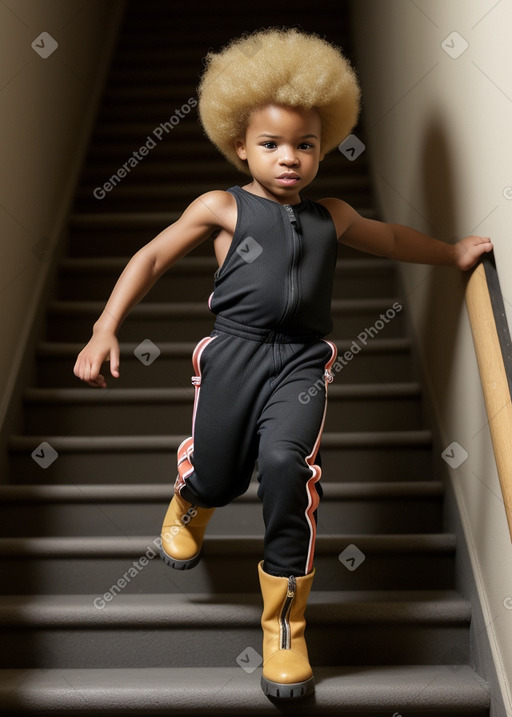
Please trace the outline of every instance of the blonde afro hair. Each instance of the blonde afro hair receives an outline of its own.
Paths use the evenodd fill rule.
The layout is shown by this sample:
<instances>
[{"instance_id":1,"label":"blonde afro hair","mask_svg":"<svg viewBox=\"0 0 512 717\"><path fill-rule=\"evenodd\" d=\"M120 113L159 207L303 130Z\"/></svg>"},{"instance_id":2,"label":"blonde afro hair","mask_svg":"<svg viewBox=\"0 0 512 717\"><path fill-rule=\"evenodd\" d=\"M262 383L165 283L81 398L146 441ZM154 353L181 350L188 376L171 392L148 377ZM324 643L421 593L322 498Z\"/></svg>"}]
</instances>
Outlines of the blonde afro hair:
<instances>
[{"instance_id":1,"label":"blonde afro hair","mask_svg":"<svg viewBox=\"0 0 512 717\"><path fill-rule=\"evenodd\" d=\"M208 137L229 160L244 172L248 171L246 163L238 158L235 148L235 140L244 136L251 115L254 110L271 104L306 109L315 108L321 119L321 149L324 154L339 144L356 124L359 112L360 90L355 72L339 48L317 35L294 29L269 28L236 38L218 53L210 52L205 59L206 67L198 87L200 120Z\"/></svg>"}]
</instances>

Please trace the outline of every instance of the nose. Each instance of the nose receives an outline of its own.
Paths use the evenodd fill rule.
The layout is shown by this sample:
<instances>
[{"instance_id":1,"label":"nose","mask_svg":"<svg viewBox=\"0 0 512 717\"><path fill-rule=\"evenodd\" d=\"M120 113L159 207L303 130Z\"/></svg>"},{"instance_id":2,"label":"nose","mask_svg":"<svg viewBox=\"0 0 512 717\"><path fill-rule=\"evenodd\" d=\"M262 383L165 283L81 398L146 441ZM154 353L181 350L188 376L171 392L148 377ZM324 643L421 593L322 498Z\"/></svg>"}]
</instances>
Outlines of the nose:
<instances>
[{"instance_id":1,"label":"nose","mask_svg":"<svg viewBox=\"0 0 512 717\"><path fill-rule=\"evenodd\" d=\"M283 145L282 152L280 158L280 164L287 166L296 166L298 163L298 158L294 147L290 145Z\"/></svg>"}]
</instances>

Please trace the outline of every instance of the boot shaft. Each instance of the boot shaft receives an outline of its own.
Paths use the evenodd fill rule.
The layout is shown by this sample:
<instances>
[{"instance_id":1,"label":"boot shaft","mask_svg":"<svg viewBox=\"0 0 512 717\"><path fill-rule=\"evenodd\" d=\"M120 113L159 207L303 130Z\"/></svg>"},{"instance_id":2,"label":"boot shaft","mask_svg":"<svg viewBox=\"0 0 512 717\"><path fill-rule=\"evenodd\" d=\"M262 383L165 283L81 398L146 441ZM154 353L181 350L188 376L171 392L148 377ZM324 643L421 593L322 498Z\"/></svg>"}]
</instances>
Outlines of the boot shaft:
<instances>
[{"instance_id":1,"label":"boot shaft","mask_svg":"<svg viewBox=\"0 0 512 717\"><path fill-rule=\"evenodd\" d=\"M304 614L314 578L315 570L305 576L299 576L279 577L270 575L263 570L261 562L258 567L260 584L263 600L263 609L261 623L264 634L264 660L266 652L271 653L276 650L293 650L302 654L307 660L307 649L304 637L306 623Z\"/></svg>"}]
</instances>

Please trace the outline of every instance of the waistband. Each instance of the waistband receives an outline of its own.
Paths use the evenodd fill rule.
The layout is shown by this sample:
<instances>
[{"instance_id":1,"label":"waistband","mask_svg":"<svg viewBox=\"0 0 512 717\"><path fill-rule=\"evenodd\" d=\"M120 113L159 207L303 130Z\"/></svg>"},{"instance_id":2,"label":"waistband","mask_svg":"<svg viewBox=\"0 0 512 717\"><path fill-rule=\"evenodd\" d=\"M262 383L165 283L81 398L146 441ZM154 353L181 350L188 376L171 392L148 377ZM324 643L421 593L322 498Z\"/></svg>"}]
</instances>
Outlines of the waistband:
<instances>
[{"instance_id":1,"label":"waistband","mask_svg":"<svg viewBox=\"0 0 512 717\"><path fill-rule=\"evenodd\" d=\"M321 336L316 332L281 331L251 326L244 325L227 318L217 315L214 324L214 329L246 339L262 343L311 343L320 340Z\"/></svg>"}]
</instances>

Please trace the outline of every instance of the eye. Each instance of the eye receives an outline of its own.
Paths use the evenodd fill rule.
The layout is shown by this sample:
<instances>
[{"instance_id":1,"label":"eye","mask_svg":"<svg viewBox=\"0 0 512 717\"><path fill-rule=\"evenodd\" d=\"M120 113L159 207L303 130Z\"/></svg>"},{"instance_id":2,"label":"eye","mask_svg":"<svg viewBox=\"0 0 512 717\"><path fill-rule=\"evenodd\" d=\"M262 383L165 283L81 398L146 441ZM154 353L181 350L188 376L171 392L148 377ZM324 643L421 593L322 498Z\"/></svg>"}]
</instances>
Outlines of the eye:
<instances>
[{"instance_id":1,"label":"eye","mask_svg":"<svg viewBox=\"0 0 512 717\"><path fill-rule=\"evenodd\" d=\"M267 149L272 149L276 148L277 144L273 141L269 140L262 143L262 146Z\"/></svg>"},{"instance_id":2,"label":"eye","mask_svg":"<svg viewBox=\"0 0 512 717\"><path fill-rule=\"evenodd\" d=\"M308 150L314 148L314 145L310 143L306 142L304 142L299 145L299 149L304 150Z\"/></svg>"}]
</instances>

